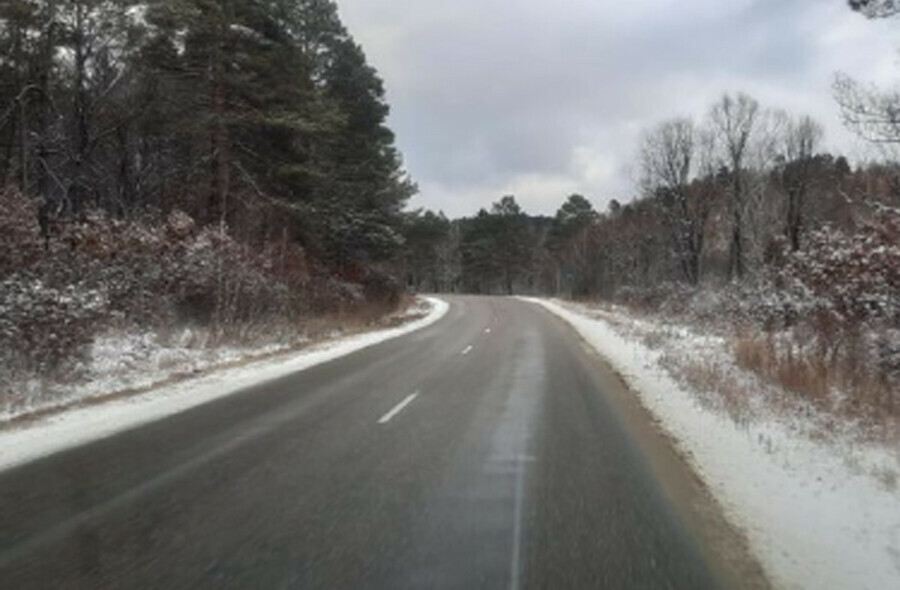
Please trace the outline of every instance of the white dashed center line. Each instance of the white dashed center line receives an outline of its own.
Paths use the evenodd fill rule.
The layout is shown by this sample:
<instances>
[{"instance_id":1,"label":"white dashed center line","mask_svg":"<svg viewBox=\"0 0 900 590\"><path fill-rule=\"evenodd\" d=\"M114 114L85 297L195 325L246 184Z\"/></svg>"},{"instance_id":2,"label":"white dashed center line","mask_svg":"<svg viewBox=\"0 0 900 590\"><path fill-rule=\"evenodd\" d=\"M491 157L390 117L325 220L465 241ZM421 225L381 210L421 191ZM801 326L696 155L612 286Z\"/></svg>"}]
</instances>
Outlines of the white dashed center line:
<instances>
[{"instance_id":1,"label":"white dashed center line","mask_svg":"<svg viewBox=\"0 0 900 590\"><path fill-rule=\"evenodd\" d=\"M463 350L461 354L464 355L466 355L473 350L473 346L471 345L469 345Z\"/></svg>"},{"instance_id":2,"label":"white dashed center line","mask_svg":"<svg viewBox=\"0 0 900 590\"><path fill-rule=\"evenodd\" d=\"M408 396L378 420L378 424L385 424L388 422L403 410L407 406L419 396L419 391Z\"/></svg>"}]
</instances>

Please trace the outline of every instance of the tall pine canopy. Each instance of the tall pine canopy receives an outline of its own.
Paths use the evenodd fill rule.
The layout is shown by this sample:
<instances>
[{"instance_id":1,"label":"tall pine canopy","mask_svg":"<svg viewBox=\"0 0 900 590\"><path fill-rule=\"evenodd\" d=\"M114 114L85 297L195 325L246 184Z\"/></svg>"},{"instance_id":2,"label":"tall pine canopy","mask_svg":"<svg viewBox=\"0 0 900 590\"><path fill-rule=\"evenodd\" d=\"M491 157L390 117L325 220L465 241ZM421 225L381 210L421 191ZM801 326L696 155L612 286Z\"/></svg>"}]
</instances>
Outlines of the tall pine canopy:
<instances>
[{"instance_id":1,"label":"tall pine canopy","mask_svg":"<svg viewBox=\"0 0 900 590\"><path fill-rule=\"evenodd\" d=\"M123 217L183 210L200 222L226 227L248 244L284 236L302 246L316 265L353 280L400 255L403 206L416 189L406 176L386 122L389 111L382 82L340 20L335 3L330 0L10 0L0 5L0 182L40 198L47 228L54 219L75 216L95 207Z\"/></svg>"}]
</instances>

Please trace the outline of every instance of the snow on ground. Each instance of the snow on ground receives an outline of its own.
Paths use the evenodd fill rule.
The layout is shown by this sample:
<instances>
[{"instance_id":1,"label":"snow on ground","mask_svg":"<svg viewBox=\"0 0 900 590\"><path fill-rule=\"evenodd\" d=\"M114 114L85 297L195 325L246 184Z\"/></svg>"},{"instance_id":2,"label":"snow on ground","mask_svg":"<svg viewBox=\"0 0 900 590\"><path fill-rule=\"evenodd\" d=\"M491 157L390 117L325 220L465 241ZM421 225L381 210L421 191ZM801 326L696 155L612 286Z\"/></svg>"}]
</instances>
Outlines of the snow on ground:
<instances>
[{"instance_id":1,"label":"snow on ground","mask_svg":"<svg viewBox=\"0 0 900 590\"><path fill-rule=\"evenodd\" d=\"M163 383L176 376L197 374L236 362L265 357L300 346L310 340L303 338L290 342L284 341L257 347L226 345L210 346L202 341L209 335L185 328L178 335L163 337L153 331L139 333L111 332L98 336L91 345L88 358L77 378L64 382L46 382L34 379L18 385L13 396L9 396L0 412L0 422L41 411L64 407L71 404L120 392L145 390Z\"/></svg>"},{"instance_id":2,"label":"snow on ground","mask_svg":"<svg viewBox=\"0 0 900 590\"><path fill-rule=\"evenodd\" d=\"M709 352L709 363L729 363L723 342L678 327L668 345L681 349L666 351L666 344L651 346L639 334L652 334L642 322L617 311L600 313L577 304L531 299L571 324L582 337L610 361L672 437L722 505L729 519L743 530L776 587L830 590L900 588L900 492L896 476L900 468L900 449L861 443L839 432L832 437L810 437L817 429L814 415L772 408L763 392L738 419L677 375L671 359ZM733 365L728 368L734 375L742 371Z\"/></svg>"},{"instance_id":3,"label":"snow on ground","mask_svg":"<svg viewBox=\"0 0 900 590\"><path fill-rule=\"evenodd\" d=\"M146 393L70 410L18 425L0 429L0 471L19 465L63 449L97 440L134 427L169 416L261 383L312 367L429 326L445 315L449 305L440 299L426 298L430 308L425 316L398 326L339 338L292 353L286 354L234 368L221 370L173 385L161 387Z\"/></svg>"},{"instance_id":4,"label":"snow on ground","mask_svg":"<svg viewBox=\"0 0 900 590\"><path fill-rule=\"evenodd\" d=\"M7 378L6 391L0 390L0 426L6 421L44 411L65 408L81 402L127 391L136 392L160 386L178 377L196 375L234 364L263 359L279 353L287 354L320 338L311 339L309 335L286 330L279 334L271 334L265 343L239 345L215 343L209 330L185 328L173 333L112 331L98 335L91 344L87 358L67 379L16 378L7 374L0 367L0 378ZM431 304L426 299L419 299L413 305L384 319L384 326L411 320L428 312ZM333 339L346 334L337 324L323 337Z\"/></svg>"}]
</instances>

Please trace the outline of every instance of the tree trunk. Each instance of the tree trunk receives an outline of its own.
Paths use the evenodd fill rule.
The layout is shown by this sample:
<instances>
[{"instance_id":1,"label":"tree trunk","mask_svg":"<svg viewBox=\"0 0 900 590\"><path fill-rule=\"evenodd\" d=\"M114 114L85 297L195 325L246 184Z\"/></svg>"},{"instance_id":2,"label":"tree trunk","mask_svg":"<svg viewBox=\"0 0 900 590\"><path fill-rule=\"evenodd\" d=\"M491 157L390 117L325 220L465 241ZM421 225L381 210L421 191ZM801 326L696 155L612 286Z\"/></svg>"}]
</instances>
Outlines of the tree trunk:
<instances>
[{"instance_id":1,"label":"tree trunk","mask_svg":"<svg viewBox=\"0 0 900 590\"><path fill-rule=\"evenodd\" d=\"M208 222L219 222L224 229L227 217L227 204L230 187L230 146L226 118L227 102L225 84L224 58L221 45L224 41L224 31L220 31L220 36L216 50L213 55L212 103L214 123L212 142L213 155L212 162L213 166L212 179L213 188L207 207Z\"/></svg>"},{"instance_id":2,"label":"tree trunk","mask_svg":"<svg viewBox=\"0 0 900 590\"><path fill-rule=\"evenodd\" d=\"M739 213L735 210L733 222L732 237L730 249L730 261L729 276L732 280L736 279L739 280L743 279L745 271L744 265L743 254L742 221Z\"/></svg>"},{"instance_id":3,"label":"tree trunk","mask_svg":"<svg viewBox=\"0 0 900 590\"><path fill-rule=\"evenodd\" d=\"M28 174L29 159L28 154L28 142L27 117L26 110L26 97L24 91L19 99L20 121L20 148L21 152L20 159L21 172L20 179L22 192L27 194L29 181Z\"/></svg>"},{"instance_id":4,"label":"tree trunk","mask_svg":"<svg viewBox=\"0 0 900 590\"><path fill-rule=\"evenodd\" d=\"M39 98L37 159L36 163L37 173L38 192L42 200L44 210L49 210L52 198L50 186L48 138L51 118L50 114L51 104L50 100L52 63L55 46L53 19L56 15L50 14L49 23L44 34L43 49L39 69L39 80L40 94Z\"/></svg>"},{"instance_id":5,"label":"tree trunk","mask_svg":"<svg viewBox=\"0 0 900 590\"><path fill-rule=\"evenodd\" d=\"M788 210L787 237L790 244L791 250L797 252L800 248L800 236L802 229L802 188L794 188L788 190Z\"/></svg>"},{"instance_id":6,"label":"tree trunk","mask_svg":"<svg viewBox=\"0 0 900 590\"><path fill-rule=\"evenodd\" d=\"M120 214L125 214L131 210L134 200L134 186L132 178L131 152L129 142L129 135L125 126L121 126L117 131L117 137L119 144L118 187L118 203L115 203Z\"/></svg>"},{"instance_id":7,"label":"tree trunk","mask_svg":"<svg viewBox=\"0 0 900 590\"><path fill-rule=\"evenodd\" d=\"M732 205L733 222L731 246L730 247L730 255L729 278L740 280L744 278L745 271L743 245L743 216L742 212L743 202L743 185L741 181L739 161L733 163L734 171Z\"/></svg>"},{"instance_id":8,"label":"tree trunk","mask_svg":"<svg viewBox=\"0 0 900 590\"><path fill-rule=\"evenodd\" d=\"M89 142L88 113L86 82L86 66L87 58L85 45L84 20L84 13L85 7L79 3L75 12L75 37L74 41L75 49L74 61L75 69L74 93L75 143L74 165L73 174L68 187L68 197L70 213L77 214L83 205L83 177Z\"/></svg>"}]
</instances>

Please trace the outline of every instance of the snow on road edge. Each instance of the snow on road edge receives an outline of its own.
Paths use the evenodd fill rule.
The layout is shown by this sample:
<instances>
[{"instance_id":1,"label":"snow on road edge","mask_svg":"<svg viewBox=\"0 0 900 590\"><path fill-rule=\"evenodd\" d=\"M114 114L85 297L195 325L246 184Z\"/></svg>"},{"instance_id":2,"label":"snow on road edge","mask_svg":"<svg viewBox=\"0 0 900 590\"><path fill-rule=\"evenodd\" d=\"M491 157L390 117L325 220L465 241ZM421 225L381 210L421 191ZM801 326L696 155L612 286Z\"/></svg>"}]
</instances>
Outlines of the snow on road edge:
<instances>
[{"instance_id":1,"label":"snow on road edge","mask_svg":"<svg viewBox=\"0 0 900 590\"><path fill-rule=\"evenodd\" d=\"M68 448L92 442L141 425L164 418L253 386L319 365L424 328L440 320L448 312L449 304L441 299L427 297L432 309L425 317L401 326L354 335L321 344L290 355L214 372L208 375L170 386L161 387L147 393L60 413L21 427L0 431L0 472Z\"/></svg>"},{"instance_id":2,"label":"snow on road edge","mask_svg":"<svg viewBox=\"0 0 900 590\"><path fill-rule=\"evenodd\" d=\"M678 384L658 363L660 355L639 342L622 337L604 320L589 318L558 303L532 298L521 298L540 305L572 325L585 340L609 360L671 436L722 505L729 519L746 533L754 551L775 585L784 588L808 588L842 590L849 588L877 590L897 588L900 577L900 494L853 468L833 444L815 442L791 432L790 425L776 420L739 425L725 415L704 409L693 394Z\"/></svg>"}]
</instances>

